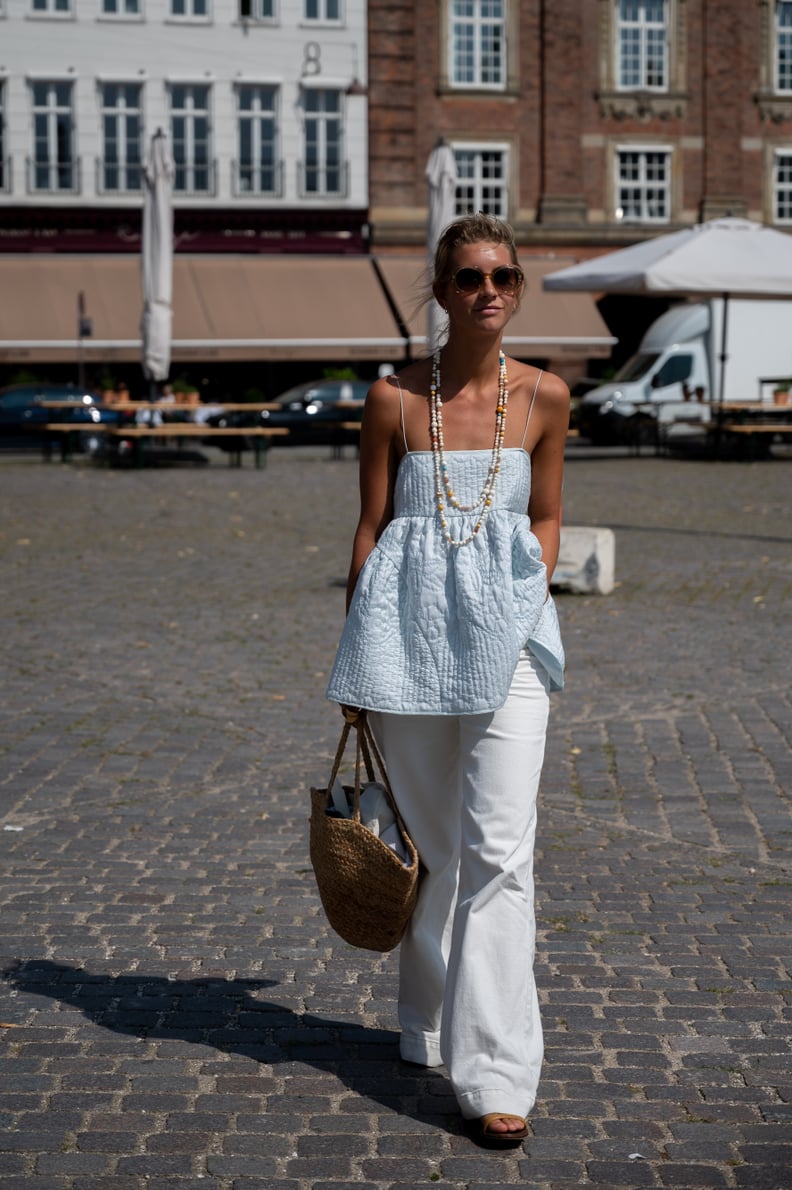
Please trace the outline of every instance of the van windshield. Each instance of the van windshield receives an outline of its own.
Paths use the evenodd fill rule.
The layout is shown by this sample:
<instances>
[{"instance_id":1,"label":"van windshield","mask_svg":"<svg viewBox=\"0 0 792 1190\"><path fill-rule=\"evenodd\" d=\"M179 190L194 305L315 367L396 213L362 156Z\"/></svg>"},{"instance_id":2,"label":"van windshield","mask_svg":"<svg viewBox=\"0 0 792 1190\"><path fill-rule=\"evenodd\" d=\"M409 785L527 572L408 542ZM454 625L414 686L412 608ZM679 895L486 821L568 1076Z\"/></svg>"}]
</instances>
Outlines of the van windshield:
<instances>
[{"instance_id":1,"label":"van windshield","mask_svg":"<svg viewBox=\"0 0 792 1190\"><path fill-rule=\"evenodd\" d=\"M634 381L639 380L650 370L659 357L659 353L638 353L630 358L615 375L613 379L614 382Z\"/></svg>"}]
</instances>

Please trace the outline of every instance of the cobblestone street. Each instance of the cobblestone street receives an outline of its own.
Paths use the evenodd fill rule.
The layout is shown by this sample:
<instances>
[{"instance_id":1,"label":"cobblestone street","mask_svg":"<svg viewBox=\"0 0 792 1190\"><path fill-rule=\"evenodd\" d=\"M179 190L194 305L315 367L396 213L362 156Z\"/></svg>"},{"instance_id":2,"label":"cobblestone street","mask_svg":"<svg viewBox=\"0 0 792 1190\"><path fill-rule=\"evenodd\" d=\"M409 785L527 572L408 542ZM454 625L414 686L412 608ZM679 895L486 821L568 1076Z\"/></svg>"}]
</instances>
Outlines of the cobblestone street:
<instances>
[{"instance_id":1,"label":"cobblestone street","mask_svg":"<svg viewBox=\"0 0 792 1190\"><path fill-rule=\"evenodd\" d=\"M742 463L610 455L572 446L566 470L565 521L615 529L617 587L609 597L558 595L568 660L567 690L553 698L537 854L538 973L547 1058L529 1139L517 1151L485 1152L465 1136L443 1070L419 1070L399 1061L395 1008L397 956L355 951L331 933L322 914L307 854L308 787L327 778L341 720L323 692L343 617L344 584L357 508L357 461L308 450L274 449L263 470L230 467L219 453L208 466L117 470L0 456L0 581L3 621L0 733L1 919L0 1183L9 1190L325 1190L330 1187L492 1187L521 1184L540 1190L724 1187L792 1189L792 747L792 459Z\"/></svg>"}]
</instances>

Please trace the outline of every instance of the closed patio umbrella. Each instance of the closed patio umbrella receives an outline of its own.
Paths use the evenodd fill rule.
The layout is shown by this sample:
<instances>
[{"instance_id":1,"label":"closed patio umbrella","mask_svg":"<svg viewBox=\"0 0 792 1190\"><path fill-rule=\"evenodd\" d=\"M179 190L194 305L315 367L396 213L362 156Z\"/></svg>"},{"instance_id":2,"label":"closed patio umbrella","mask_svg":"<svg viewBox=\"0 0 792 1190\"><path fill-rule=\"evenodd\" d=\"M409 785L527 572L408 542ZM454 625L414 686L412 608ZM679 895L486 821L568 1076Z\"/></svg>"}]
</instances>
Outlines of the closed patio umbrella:
<instances>
[{"instance_id":1,"label":"closed patio umbrella","mask_svg":"<svg viewBox=\"0 0 792 1190\"><path fill-rule=\"evenodd\" d=\"M723 402L728 344L728 302L730 297L792 297L792 237L749 220L726 217L660 236L561 270L544 277L544 289L555 291L594 291L653 295L718 296L723 298L719 398Z\"/></svg>"},{"instance_id":2,"label":"closed patio umbrella","mask_svg":"<svg viewBox=\"0 0 792 1190\"><path fill-rule=\"evenodd\" d=\"M144 170L144 184L142 254L143 311L141 328L142 340L142 368L153 389L156 382L167 379L170 367L172 320L173 225L172 196L174 169L165 134L160 128L151 139L150 151Z\"/></svg>"},{"instance_id":3,"label":"closed patio umbrella","mask_svg":"<svg viewBox=\"0 0 792 1190\"><path fill-rule=\"evenodd\" d=\"M455 203L457 176L456 163L452 149L441 137L428 158L425 174L428 186L427 258L431 276L434 255L440 236L447 225L453 221L456 212ZM431 352L439 346L438 341L444 322L442 309L433 298L428 305L428 344Z\"/></svg>"}]
</instances>

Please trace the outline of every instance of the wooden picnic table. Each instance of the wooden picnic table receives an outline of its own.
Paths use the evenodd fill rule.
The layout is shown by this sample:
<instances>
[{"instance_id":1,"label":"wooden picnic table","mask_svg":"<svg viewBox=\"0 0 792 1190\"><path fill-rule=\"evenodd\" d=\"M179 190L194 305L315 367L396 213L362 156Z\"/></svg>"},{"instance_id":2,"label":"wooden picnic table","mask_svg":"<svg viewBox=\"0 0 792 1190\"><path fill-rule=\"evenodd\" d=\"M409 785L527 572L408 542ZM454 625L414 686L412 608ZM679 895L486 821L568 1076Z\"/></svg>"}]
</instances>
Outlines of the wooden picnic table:
<instances>
[{"instance_id":1,"label":"wooden picnic table","mask_svg":"<svg viewBox=\"0 0 792 1190\"><path fill-rule=\"evenodd\" d=\"M84 432L99 433L118 442L129 441L134 444L134 465L143 465L145 461L144 449L146 444L158 439L175 439L177 443L186 439L196 438L209 442L214 438L240 439L238 447L229 449L229 464L241 465L241 453L248 444L253 448L256 469L260 469L265 461L265 452L271 438L288 435L288 429L277 427L215 427L194 423L165 423L158 426L118 425L106 423L87 423L54 422L43 425L42 430L62 438L62 458L70 457L77 436Z\"/></svg>"}]
</instances>

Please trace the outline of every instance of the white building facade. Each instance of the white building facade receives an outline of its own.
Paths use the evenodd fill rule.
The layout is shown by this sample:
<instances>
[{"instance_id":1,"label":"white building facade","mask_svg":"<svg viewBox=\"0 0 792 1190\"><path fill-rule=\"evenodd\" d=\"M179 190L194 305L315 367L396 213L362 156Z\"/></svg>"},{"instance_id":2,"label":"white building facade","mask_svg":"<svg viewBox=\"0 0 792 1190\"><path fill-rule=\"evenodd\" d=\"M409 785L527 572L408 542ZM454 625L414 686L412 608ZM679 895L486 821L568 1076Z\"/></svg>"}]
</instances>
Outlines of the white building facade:
<instances>
[{"instance_id":1,"label":"white building facade","mask_svg":"<svg viewBox=\"0 0 792 1190\"><path fill-rule=\"evenodd\" d=\"M22 365L41 375L71 363L79 349L96 374L138 363L141 306L139 268L144 166L153 134L164 131L174 162L174 284L172 376L190 366L267 364L273 386L286 376L272 362L356 363L397 357L404 340L368 252L367 0L0 0L0 290L18 295L0 309L0 384ZM76 300L92 322L92 336L75 345L74 314Z\"/></svg>"},{"instance_id":2,"label":"white building facade","mask_svg":"<svg viewBox=\"0 0 792 1190\"><path fill-rule=\"evenodd\" d=\"M159 127L169 135L176 165L175 206L280 209L298 208L359 210L367 208L367 137L365 84L366 0L0 0L0 85L2 124L0 204L136 206L141 195L141 167L148 140Z\"/></svg>"}]
</instances>

